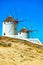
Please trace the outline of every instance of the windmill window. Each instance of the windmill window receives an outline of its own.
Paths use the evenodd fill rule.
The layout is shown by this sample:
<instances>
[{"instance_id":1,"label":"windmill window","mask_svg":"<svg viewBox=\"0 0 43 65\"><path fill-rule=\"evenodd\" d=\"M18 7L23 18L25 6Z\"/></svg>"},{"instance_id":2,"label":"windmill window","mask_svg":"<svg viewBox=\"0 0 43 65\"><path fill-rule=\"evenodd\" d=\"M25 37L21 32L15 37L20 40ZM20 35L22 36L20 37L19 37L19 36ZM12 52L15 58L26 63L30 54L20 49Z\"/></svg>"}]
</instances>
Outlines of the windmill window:
<instances>
[{"instance_id":1,"label":"windmill window","mask_svg":"<svg viewBox=\"0 0 43 65\"><path fill-rule=\"evenodd\" d=\"M21 32L20 33L21 35Z\"/></svg>"},{"instance_id":2,"label":"windmill window","mask_svg":"<svg viewBox=\"0 0 43 65\"><path fill-rule=\"evenodd\" d=\"M6 35L5 32L4 35Z\"/></svg>"},{"instance_id":3,"label":"windmill window","mask_svg":"<svg viewBox=\"0 0 43 65\"><path fill-rule=\"evenodd\" d=\"M6 22L3 23L6 24Z\"/></svg>"}]
</instances>

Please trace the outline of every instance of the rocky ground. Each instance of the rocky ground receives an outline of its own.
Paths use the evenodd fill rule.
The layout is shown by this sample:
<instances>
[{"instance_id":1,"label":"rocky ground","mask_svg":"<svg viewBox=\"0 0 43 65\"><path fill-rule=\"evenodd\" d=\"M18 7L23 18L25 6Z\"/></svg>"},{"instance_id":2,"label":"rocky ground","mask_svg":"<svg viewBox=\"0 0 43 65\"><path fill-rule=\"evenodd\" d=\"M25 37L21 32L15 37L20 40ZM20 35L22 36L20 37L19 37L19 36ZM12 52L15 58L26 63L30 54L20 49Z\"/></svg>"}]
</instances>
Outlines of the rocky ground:
<instances>
[{"instance_id":1,"label":"rocky ground","mask_svg":"<svg viewBox=\"0 0 43 65\"><path fill-rule=\"evenodd\" d=\"M34 44L23 40L10 38L6 37L0 37L0 65L43 65L43 48L39 48L38 46L38 48L34 47L35 46L30 44Z\"/></svg>"}]
</instances>

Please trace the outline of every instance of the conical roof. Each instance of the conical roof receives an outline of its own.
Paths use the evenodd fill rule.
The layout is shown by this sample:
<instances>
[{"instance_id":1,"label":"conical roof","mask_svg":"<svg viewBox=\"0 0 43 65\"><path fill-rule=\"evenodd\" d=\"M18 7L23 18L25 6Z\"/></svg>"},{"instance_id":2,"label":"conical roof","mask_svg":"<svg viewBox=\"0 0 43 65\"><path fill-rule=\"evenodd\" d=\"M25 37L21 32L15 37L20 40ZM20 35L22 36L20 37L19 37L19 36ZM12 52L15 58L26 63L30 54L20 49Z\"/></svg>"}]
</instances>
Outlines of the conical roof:
<instances>
[{"instance_id":1,"label":"conical roof","mask_svg":"<svg viewBox=\"0 0 43 65\"><path fill-rule=\"evenodd\" d=\"M26 28L22 28L24 29L20 30L20 32L29 32Z\"/></svg>"},{"instance_id":2,"label":"conical roof","mask_svg":"<svg viewBox=\"0 0 43 65\"><path fill-rule=\"evenodd\" d=\"M10 22L8 21L13 22L15 21L13 17L12 16L8 16L4 21L5 22Z\"/></svg>"}]
</instances>

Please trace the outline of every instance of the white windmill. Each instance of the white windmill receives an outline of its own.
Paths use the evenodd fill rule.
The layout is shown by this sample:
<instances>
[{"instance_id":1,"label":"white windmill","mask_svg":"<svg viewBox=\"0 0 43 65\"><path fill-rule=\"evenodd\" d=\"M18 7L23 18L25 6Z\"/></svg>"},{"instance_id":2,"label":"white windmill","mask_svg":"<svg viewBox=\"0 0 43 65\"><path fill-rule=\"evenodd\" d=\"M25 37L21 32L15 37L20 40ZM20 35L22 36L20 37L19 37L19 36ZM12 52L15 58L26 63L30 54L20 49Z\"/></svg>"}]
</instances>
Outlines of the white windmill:
<instances>
[{"instance_id":1,"label":"white windmill","mask_svg":"<svg viewBox=\"0 0 43 65\"><path fill-rule=\"evenodd\" d=\"M29 21L30 25L30 29L27 28L29 27L21 23L22 26L25 26L18 32L18 36L22 38L33 38L34 34L33 36L33 32L36 32L38 30L33 30L32 28L32 24L31 20Z\"/></svg>"},{"instance_id":2,"label":"white windmill","mask_svg":"<svg viewBox=\"0 0 43 65\"><path fill-rule=\"evenodd\" d=\"M3 36L8 36L8 35L17 35L17 25L19 22L22 22L22 20L20 21L18 19L14 19L14 16L13 15L11 16L9 16L3 21L3 31L2 34ZM10 13L12 14L11 10L9 9ZM12 16L13 16L13 17Z\"/></svg>"}]
</instances>

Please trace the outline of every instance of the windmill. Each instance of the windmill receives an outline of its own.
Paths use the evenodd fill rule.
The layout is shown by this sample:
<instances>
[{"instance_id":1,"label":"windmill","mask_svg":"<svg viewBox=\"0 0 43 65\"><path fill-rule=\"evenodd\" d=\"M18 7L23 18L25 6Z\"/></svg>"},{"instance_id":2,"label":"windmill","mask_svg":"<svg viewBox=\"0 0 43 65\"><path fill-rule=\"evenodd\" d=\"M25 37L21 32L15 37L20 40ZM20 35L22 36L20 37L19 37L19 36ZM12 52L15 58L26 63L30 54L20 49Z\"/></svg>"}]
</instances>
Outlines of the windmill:
<instances>
[{"instance_id":1,"label":"windmill","mask_svg":"<svg viewBox=\"0 0 43 65\"><path fill-rule=\"evenodd\" d=\"M14 24L16 24L16 31L17 29L17 25L21 22L25 22L23 20L19 20L20 17L18 18L17 12L15 8L14 7L15 17L13 14L10 8L9 9L10 13L12 17L13 17L15 21L14 20ZM21 25L22 25L22 24L21 23Z\"/></svg>"},{"instance_id":2,"label":"windmill","mask_svg":"<svg viewBox=\"0 0 43 65\"><path fill-rule=\"evenodd\" d=\"M33 38L34 34L33 36L33 32L37 32L37 30L33 30L32 25L31 19L29 19L30 27L30 29L28 31L28 38ZM26 29L27 27L27 29L29 28L25 25L21 23L21 25L25 27L24 29Z\"/></svg>"},{"instance_id":3,"label":"windmill","mask_svg":"<svg viewBox=\"0 0 43 65\"><path fill-rule=\"evenodd\" d=\"M12 14L5 19L7 20L4 20L3 25L3 35L16 35L17 33L17 24L20 22L22 22L22 20L19 21L17 18L15 19L9 7L10 14ZM16 13L15 12L15 14L16 14Z\"/></svg>"}]
</instances>

